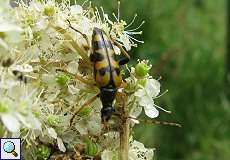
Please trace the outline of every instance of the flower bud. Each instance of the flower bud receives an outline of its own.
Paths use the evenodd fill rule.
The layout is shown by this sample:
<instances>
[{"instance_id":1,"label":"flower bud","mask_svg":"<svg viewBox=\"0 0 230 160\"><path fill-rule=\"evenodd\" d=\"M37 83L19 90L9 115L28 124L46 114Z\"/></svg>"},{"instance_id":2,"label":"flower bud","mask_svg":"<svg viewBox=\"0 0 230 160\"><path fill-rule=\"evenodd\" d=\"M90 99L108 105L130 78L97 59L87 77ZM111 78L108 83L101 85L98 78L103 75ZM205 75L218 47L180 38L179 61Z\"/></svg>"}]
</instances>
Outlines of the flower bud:
<instances>
[{"instance_id":1,"label":"flower bud","mask_svg":"<svg viewBox=\"0 0 230 160\"><path fill-rule=\"evenodd\" d=\"M1 101L0 104L0 113L4 113L8 112L8 108L9 108L5 103L4 105Z\"/></svg>"},{"instance_id":2,"label":"flower bud","mask_svg":"<svg viewBox=\"0 0 230 160\"><path fill-rule=\"evenodd\" d=\"M59 85L64 86L69 82L70 78L68 75L63 74L60 74L56 77L56 81Z\"/></svg>"},{"instance_id":3,"label":"flower bud","mask_svg":"<svg viewBox=\"0 0 230 160\"><path fill-rule=\"evenodd\" d=\"M41 145L41 147L40 145L36 151L36 153L37 159L44 160L50 159L49 158L49 157L51 153L51 149L48 147L44 145Z\"/></svg>"},{"instance_id":4,"label":"flower bud","mask_svg":"<svg viewBox=\"0 0 230 160\"><path fill-rule=\"evenodd\" d=\"M86 146L85 153L90 156L95 156L97 154L98 150L97 144L91 141L90 139L86 139Z\"/></svg>"},{"instance_id":5,"label":"flower bud","mask_svg":"<svg viewBox=\"0 0 230 160\"><path fill-rule=\"evenodd\" d=\"M46 6L44 9L44 15L51 17L55 14L56 10L55 11L55 6Z\"/></svg>"},{"instance_id":6,"label":"flower bud","mask_svg":"<svg viewBox=\"0 0 230 160\"><path fill-rule=\"evenodd\" d=\"M50 126L54 126L58 124L59 122L59 117L56 115L50 115L48 116L47 117L47 121Z\"/></svg>"},{"instance_id":7,"label":"flower bud","mask_svg":"<svg viewBox=\"0 0 230 160\"><path fill-rule=\"evenodd\" d=\"M145 77L148 73L151 68L151 65L146 64L149 62L146 61L142 61L138 63L135 67L135 72L138 77Z\"/></svg>"},{"instance_id":8,"label":"flower bud","mask_svg":"<svg viewBox=\"0 0 230 160\"><path fill-rule=\"evenodd\" d=\"M83 108L79 113L79 116L83 117L84 116L88 116L90 113L92 109L93 108L87 107Z\"/></svg>"}]
</instances>

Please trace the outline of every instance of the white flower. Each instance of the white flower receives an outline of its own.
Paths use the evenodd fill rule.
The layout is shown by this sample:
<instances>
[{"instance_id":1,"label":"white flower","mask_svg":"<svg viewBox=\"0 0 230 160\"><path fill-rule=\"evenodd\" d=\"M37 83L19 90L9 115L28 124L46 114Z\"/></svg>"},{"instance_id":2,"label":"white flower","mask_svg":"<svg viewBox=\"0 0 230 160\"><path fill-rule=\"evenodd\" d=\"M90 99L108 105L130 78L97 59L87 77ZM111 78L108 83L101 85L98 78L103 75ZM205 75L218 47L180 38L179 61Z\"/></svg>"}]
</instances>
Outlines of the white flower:
<instances>
[{"instance_id":1,"label":"white flower","mask_svg":"<svg viewBox=\"0 0 230 160\"><path fill-rule=\"evenodd\" d=\"M79 14L83 14L83 8L79 5L72 5L70 8L71 15L72 14L74 15Z\"/></svg>"},{"instance_id":2,"label":"white flower","mask_svg":"<svg viewBox=\"0 0 230 160\"><path fill-rule=\"evenodd\" d=\"M80 89L73 85L68 85L68 90L70 94L74 95L79 93Z\"/></svg>"},{"instance_id":3,"label":"white flower","mask_svg":"<svg viewBox=\"0 0 230 160\"><path fill-rule=\"evenodd\" d=\"M1 23L0 26L0 32L7 32L5 33L15 31L16 32L20 32L21 33L23 31L22 28L14 24L6 23Z\"/></svg>"},{"instance_id":4,"label":"white flower","mask_svg":"<svg viewBox=\"0 0 230 160\"><path fill-rule=\"evenodd\" d=\"M79 67L78 61L72 61L68 64L67 69L67 71L73 74L76 74L78 71L78 65Z\"/></svg>"},{"instance_id":5,"label":"white flower","mask_svg":"<svg viewBox=\"0 0 230 160\"><path fill-rule=\"evenodd\" d=\"M65 152L66 150L65 146L61 138L59 137L58 136L54 128L47 128L47 130L48 136L49 136L57 140L57 144L60 151Z\"/></svg>"},{"instance_id":6,"label":"white flower","mask_svg":"<svg viewBox=\"0 0 230 160\"><path fill-rule=\"evenodd\" d=\"M58 147L60 151L65 152L66 150L66 148L61 138L57 137L57 141Z\"/></svg>"},{"instance_id":7,"label":"white flower","mask_svg":"<svg viewBox=\"0 0 230 160\"><path fill-rule=\"evenodd\" d=\"M10 132L19 132L20 126L21 126L19 120L15 117L16 116L10 113L7 114L4 114L0 115L1 119L3 123L7 128Z\"/></svg>"},{"instance_id":8,"label":"white flower","mask_svg":"<svg viewBox=\"0 0 230 160\"><path fill-rule=\"evenodd\" d=\"M52 128L47 128L48 135L53 138L56 139L57 139L57 135L56 131Z\"/></svg>"},{"instance_id":9,"label":"white flower","mask_svg":"<svg viewBox=\"0 0 230 160\"><path fill-rule=\"evenodd\" d=\"M0 32L2 32L6 34L6 36L5 40L12 43L17 43L21 41L22 39L21 34L23 31L21 27L15 24L14 24L7 22L3 22L5 21L1 22L0 20Z\"/></svg>"},{"instance_id":10,"label":"white flower","mask_svg":"<svg viewBox=\"0 0 230 160\"><path fill-rule=\"evenodd\" d=\"M31 65L27 64L21 64L23 65L18 65L12 66L12 70L16 70L20 72L27 72L28 73L33 71L33 67Z\"/></svg>"},{"instance_id":11,"label":"white flower","mask_svg":"<svg viewBox=\"0 0 230 160\"><path fill-rule=\"evenodd\" d=\"M139 105L144 107L145 113L148 117L153 118L157 117L159 115L159 111L155 108L156 104L155 106L153 99L157 97L157 96L160 92L160 84L157 80L153 79L147 79L147 81L145 87L143 87L136 92L135 95L136 96L139 98Z\"/></svg>"},{"instance_id":12,"label":"white flower","mask_svg":"<svg viewBox=\"0 0 230 160\"><path fill-rule=\"evenodd\" d=\"M154 155L154 149L146 149L143 144L135 140L130 144L129 153L129 160L152 160Z\"/></svg>"},{"instance_id":13,"label":"white flower","mask_svg":"<svg viewBox=\"0 0 230 160\"><path fill-rule=\"evenodd\" d=\"M136 42L140 43L144 43L144 41L141 41L133 37L135 35L141 35L142 33L142 31L136 31L144 24L144 20L137 28L128 30L126 29L128 28L133 24L137 16L138 15L135 15L132 21L127 25L127 24L124 20L120 20L119 9L118 7L118 13L117 17L114 13L113 15L116 20L115 22L112 22L105 13L104 16L104 17L108 23L112 26L111 32L110 33L112 38L116 40L123 46L124 46L127 51L131 50L131 47L135 47L137 46Z\"/></svg>"},{"instance_id":14,"label":"white flower","mask_svg":"<svg viewBox=\"0 0 230 160\"><path fill-rule=\"evenodd\" d=\"M37 28L40 30L46 29L49 23L48 19L46 18L41 18L41 20L40 18L36 24Z\"/></svg>"},{"instance_id":15,"label":"white flower","mask_svg":"<svg viewBox=\"0 0 230 160\"><path fill-rule=\"evenodd\" d=\"M117 160L118 158L118 153L115 151L105 150L102 152L101 159L104 160Z\"/></svg>"}]
</instances>

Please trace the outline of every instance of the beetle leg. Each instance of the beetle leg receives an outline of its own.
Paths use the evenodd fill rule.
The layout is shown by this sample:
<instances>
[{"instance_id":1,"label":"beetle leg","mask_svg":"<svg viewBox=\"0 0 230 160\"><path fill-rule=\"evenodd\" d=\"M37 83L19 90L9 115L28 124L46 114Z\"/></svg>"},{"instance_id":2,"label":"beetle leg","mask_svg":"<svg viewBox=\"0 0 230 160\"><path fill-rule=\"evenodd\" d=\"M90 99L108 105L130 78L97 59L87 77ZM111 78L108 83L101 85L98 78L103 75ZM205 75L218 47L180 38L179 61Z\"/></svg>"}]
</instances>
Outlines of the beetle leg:
<instances>
[{"instance_id":1,"label":"beetle leg","mask_svg":"<svg viewBox=\"0 0 230 160\"><path fill-rule=\"evenodd\" d=\"M123 65L128 63L130 59L126 57L124 58L122 58L121 61L120 59L118 63L120 64L118 65Z\"/></svg>"},{"instance_id":2,"label":"beetle leg","mask_svg":"<svg viewBox=\"0 0 230 160\"><path fill-rule=\"evenodd\" d=\"M126 81L123 80L120 86L118 87L120 88L124 88L128 85Z\"/></svg>"},{"instance_id":3,"label":"beetle leg","mask_svg":"<svg viewBox=\"0 0 230 160\"><path fill-rule=\"evenodd\" d=\"M73 76L78 80L83 83L92 87L95 87L97 85L95 83L89 82L90 81L83 78L83 77L77 74L76 75L71 73L66 70L59 68L55 70L58 71L63 72L69 74Z\"/></svg>"},{"instance_id":4,"label":"beetle leg","mask_svg":"<svg viewBox=\"0 0 230 160\"><path fill-rule=\"evenodd\" d=\"M69 27L83 36L83 37L86 41L88 46L90 47L90 43L88 38L87 35L78 30L72 26L70 20L67 19L68 24L69 22Z\"/></svg>"},{"instance_id":5,"label":"beetle leg","mask_svg":"<svg viewBox=\"0 0 230 160\"><path fill-rule=\"evenodd\" d=\"M75 78L83 83L92 87L95 87L97 85L95 83L91 83L85 79L81 76L77 74L76 73Z\"/></svg>"},{"instance_id":6,"label":"beetle leg","mask_svg":"<svg viewBox=\"0 0 230 160\"><path fill-rule=\"evenodd\" d=\"M122 51L120 52L128 58L126 59L130 59L130 56L121 45L117 42L115 41L117 40L112 40L117 47Z\"/></svg>"},{"instance_id":7,"label":"beetle leg","mask_svg":"<svg viewBox=\"0 0 230 160\"><path fill-rule=\"evenodd\" d=\"M73 115L70 120L70 126L72 126L74 118L75 118L77 114L81 112L84 108L94 102L100 95L101 94L98 94L94 96L86 102L80 107L81 108L77 110Z\"/></svg>"}]
</instances>

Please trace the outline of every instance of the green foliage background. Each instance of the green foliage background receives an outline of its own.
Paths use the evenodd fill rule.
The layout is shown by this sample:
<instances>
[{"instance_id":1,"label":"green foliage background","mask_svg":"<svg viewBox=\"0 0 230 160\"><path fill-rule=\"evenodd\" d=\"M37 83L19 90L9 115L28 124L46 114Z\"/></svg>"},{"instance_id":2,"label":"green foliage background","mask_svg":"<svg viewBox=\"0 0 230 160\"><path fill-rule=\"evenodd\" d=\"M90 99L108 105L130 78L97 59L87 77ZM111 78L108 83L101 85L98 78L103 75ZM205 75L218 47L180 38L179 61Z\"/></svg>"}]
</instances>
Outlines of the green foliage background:
<instances>
[{"instance_id":1,"label":"green foliage background","mask_svg":"<svg viewBox=\"0 0 230 160\"><path fill-rule=\"evenodd\" d=\"M138 39L142 39L146 42L130 52L133 59L149 59L153 65L152 74L155 78L161 77L162 91L169 89L168 93L160 98L155 100L157 104L172 111L173 114L161 113L159 120L175 121L180 122L184 128L177 128L165 126L156 126L146 125L136 127L135 136L147 146L156 148L156 152L155 159L164 160L228 160L230 156L230 128L228 122L230 122L230 112L229 103L224 92L227 89L225 85L225 52L226 18L226 0L207 0L139 0L121 0L121 17L129 23L136 12L139 16L134 27L138 25L143 20L147 21L141 29L144 34ZM117 0L94 0L93 4L104 6L106 13L116 12L117 8Z\"/></svg>"}]
</instances>

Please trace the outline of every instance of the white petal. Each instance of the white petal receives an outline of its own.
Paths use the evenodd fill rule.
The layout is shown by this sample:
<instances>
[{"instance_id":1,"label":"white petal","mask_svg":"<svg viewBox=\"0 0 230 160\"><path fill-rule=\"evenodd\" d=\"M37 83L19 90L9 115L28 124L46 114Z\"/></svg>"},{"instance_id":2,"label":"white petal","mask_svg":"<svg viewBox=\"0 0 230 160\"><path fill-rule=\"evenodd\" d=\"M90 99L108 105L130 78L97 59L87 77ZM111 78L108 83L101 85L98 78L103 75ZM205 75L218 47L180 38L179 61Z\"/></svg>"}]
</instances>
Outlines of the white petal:
<instances>
[{"instance_id":1,"label":"white petal","mask_svg":"<svg viewBox=\"0 0 230 160\"><path fill-rule=\"evenodd\" d=\"M80 122L76 124L75 127L77 130L78 131L79 131L81 135L85 135L88 134L88 131L86 127L86 124L82 122Z\"/></svg>"},{"instance_id":2,"label":"white petal","mask_svg":"<svg viewBox=\"0 0 230 160\"><path fill-rule=\"evenodd\" d=\"M8 47L7 43L0 38L0 47L1 45L4 49L8 49Z\"/></svg>"},{"instance_id":3,"label":"white petal","mask_svg":"<svg viewBox=\"0 0 230 160\"><path fill-rule=\"evenodd\" d=\"M144 90L145 89L139 89L135 92L135 96L140 97L140 98L146 94Z\"/></svg>"},{"instance_id":4,"label":"white petal","mask_svg":"<svg viewBox=\"0 0 230 160\"><path fill-rule=\"evenodd\" d=\"M58 137L57 140L58 147L60 151L65 152L66 150L66 149L62 140L62 139Z\"/></svg>"},{"instance_id":5,"label":"white petal","mask_svg":"<svg viewBox=\"0 0 230 160\"><path fill-rule=\"evenodd\" d=\"M1 23L0 26L0 32L7 32L11 31L22 32L23 31L22 28L16 25L7 23Z\"/></svg>"},{"instance_id":6,"label":"white petal","mask_svg":"<svg viewBox=\"0 0 230 160\"><path fill-rule=\"evenodd\" d=\"M148 80L145 87L146 89L147 94L151 97L156 97L160 92L160 84L157 80L153 79L148 79Z\"/></svg>"},{"instance_id":7,"label":"white petal","mask_svg":"<svg viewBox=\"0 0 230 160\"><path fill-rule=\"evenodd\" d=\"M130 116L136 118L140 115L142 111L142 107L138 106L136 106L132 108L130 112Z\"/></svg>"},{"instance_id":8,"label":"white petal","mask_svg":"<svg viewBox=\"0 0 230 160\"><path fill-rule=\"evenodd\" d=\"M109 150L105 150L102 152L101 159L104 160L109 160L116 159L117 158L117 154L116 156L115 152Z\"/></svg>"},{"instance_id":9,"label":"white petal","mask_svg":"<svg viewBox=\"0 0 230 160\"><path fill-rule=\"evenodd\" d=\"M131 50L131 46L128 36L127 37L124 33L123 36L122 34L120 38L124 46L127 51Z\"/></svg>"},{"instance_id":10,"label":"white petal","mask_svg":"<svg viewBox=\"0 0 230 160\"><path fill-rule=\"evenodd\" d=\"M78 71L78 65L77 61L73 61L69 63L67 67L67 71L73 74L76 74Z\"/></svg>"},{"instance_id":11,"label":"white petal","mask_svg":"<svg viewBox=\"0 0 230 160\"><path fill-rule=\"evenodd\" d=\"M139 105L143 106L147 106L154 103L151 97L147 96L144 96L140 98Z\"/></svg>"},{"instance_id":12,"label":"white petal","mask_svg":"<svg viewBox=\"0 0 230 160\"><path fill-rule=\"evenodd\" d=\"M21 72L32 72L33 71L33 67L31 65L27 64L24 64L20 65L16 65L12 67L13 69Z\"/></svg>"},{"instance_id":13,"label":"white petal","mask_svg":"<svg viewBox=\"0 0 230 160\"><path fill-rule=\"evenodd\" d=\"M113 47L114 49L115 54L120 55L121 52L119 47L118 47L114 45Z\"/></svg>"},{"instance_id":14,"label":"white petal","mask_svg":"<svg viewBox=\"0 0 230 160\"><path fill-rule=\"evenodd\" d=\"M16 113L16 115L15 115L22 124L24 127L30 128L30 126L28 122L27 124L26 118L27 117L25 117L21 114L20 113Z\"/></svg>"},{"instance_id":15,"label":"white petal","mask_svg":"<svg viewBox=\"0 0 230 160\"><path fill-rule=\"evenodd\" d=\"M146 156L147 160L152 160L154 156L154 149L147 149Z\"/></svg>"},{"instance_id":16,"label":"white petal","mask_svg":"<svg viewBox=\"0 0 230 160\"><path fill-rule=\"evenodd\" d=\"M77 88L73 85L68 85L68 89L69 93L73 94L72 95L76 94L81 90Z\"/></svg>"},{"instance_id":17,"label":"white petal","mask_svg":"<svg viewBox=\"0 0 230 160\"><path fill-rule=\"evenodd\" d=\"M16 117L10 114L3 114L2 116L1 114L1 119L3 123L7 128L10 132L18 132L20 128L20 124L18 120L19 119L14 118Z\"/></svg>"},{"instance_id":18,"label":"white petal","mask_svg":"<svg viewBox=\"0 0 230 160\"><path fill-rule=\"evenodd\" d=\"M79 5L72 5L71 8L70 12L71 10L71 14L75 15L78 14L82 14L83 12L83 10L81 6Z\"/></svg>"},{"instance_id":19,"label":"white petal","mask_svg":"<svg viewBox=\"0 0 230 160\"><path fill-rule=\"evenodd\" d=\"M153 158L154 153L153 150L155 149L151 149L145 148L145 146L141 143L135 140L130 144L129 153L129 160L144 160L142 159L148 160L152 160Z\"/></svg>"},{"instance_id":20,"label":"white petal","mask_svg":"<svg viewBox=\"0 0 230 160\"><path fill-rule=\"evenodd\" d=\"M32 129L36 129L41 131L42 130L40 121L32 115L27 118L29 118L29 122L31 125Z\"/></svg>"},{"instance_id":21,"label":"white petal","mask_svg":"<svg viewBox=\"0 0 230 160\"><path fill-rule=\"evenodd\" d=\"M41 18L36 24L36 25L39 30L46 29L49 23L48 19L46 18Z\"/></svg>"},{"instance_id":22,"label":"white petal","mask_svg":"<svg viewBox=\"0 0 230 160\"><path fill-rule=\"evenodd\" d=\"M143 149L141 150L145 149L144 144L141 143L141 142L134 140L131 144L131 145L130 149L134 149L138 148L139 149Z\"/></svg>"},{"instance_id":23,"label":"white petal","mask_svg":"<svg viewBox=\"0 0 230 160\"><path fill-rule=\"evenodd\" d=\"M7 41L8 41L12 43L18 43L22 41L23 39L23 37L22 37L20 32L14 31L10 31L12 32L6 32L7 35L6 40Z\"/></svg>"},{"instance_id":24,"label":"white petal","mask_svg":"<svg viewBox=\"0 0 230 160\"><path fill-rule=\"evenodd\" d=\"M131 121L136 124L139 124L141 122L139 120L131 118Z\"/></svg>"},{"instance_id":25,"label":"white petal","mask_svg":"<svg viewBox=\"0 0 230 160\"><path fill-rule=\"evenodd\" d=\"M152 118L156 118L159 114L159 112L155 107L150 104L150 105L144 107L145 113L148 117Z\"/></svg>"},{"instance_id":26,"label":"white petal","mask_svg":"<svg viewBox=\"0 0 230 160\"><path fill-rule=\"evenodd\" d=\"M48 135L53 138L56 139L57 139L57 135L56 131L52 128L47 128Z\"/></svg>"}]
</instances>

